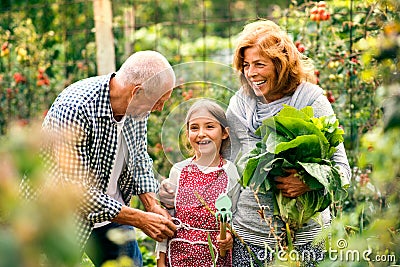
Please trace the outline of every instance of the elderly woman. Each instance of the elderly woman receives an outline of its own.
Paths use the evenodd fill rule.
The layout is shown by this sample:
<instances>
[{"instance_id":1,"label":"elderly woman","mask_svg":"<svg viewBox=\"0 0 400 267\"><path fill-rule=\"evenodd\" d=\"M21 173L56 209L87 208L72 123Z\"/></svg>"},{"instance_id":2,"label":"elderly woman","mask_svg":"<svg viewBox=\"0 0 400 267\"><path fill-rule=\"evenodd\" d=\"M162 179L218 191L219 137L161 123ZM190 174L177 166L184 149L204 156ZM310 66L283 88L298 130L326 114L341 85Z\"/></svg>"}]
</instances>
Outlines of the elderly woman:
<instances>
[{"instance_id":1,"label":"elderly woman","mask_svg":"<svg viewBox=\"0 0 400 267\"><path fill-rule=\"evenodd\" d=\"M312 106L316 117L334 114L330 104L320 87L312 83L314 79L314 69L312 63L299 52L287 34L271 21L256 21L247 25L240 35L234 56L234 68L241 72L242 88L231 98L227 112L228 123L231 129L232 159L237 158L253 149L261 138L254 133L264 119L274 116L283 108L283 103L299 109L308 106ZM235 239L233 250L233 266L251 266L249 261L253 261L253 265L272 261L271 253L265 254L266 245L275 250L276 239L271 233L271 226L274 226L274 233L279 236L282 232L283 222L273 216L273 195L271 191L266 194L257 193L257 197L249 187L240 192L236 212L233 219L233 224L237 233L253 251L252 256L239 240ZM295 248L299 253L307 251L306 255L313 255L308 259L300 259L307 265L313 266L313 262L322 260L324 255L322 246L312 245L312 241L320 233L323 226L311 220L296 233ZM295 198L311 189L299 179L295 170L290 170L287 177L279 177L275 179L277 186L284 196ZM340 144L332 159L339 167L343 175L349 179L350 175L350 169L343 144ZM325 226L330 223L330 214L328 209L321 214ZM272 218L270 227L265 220L261 220L259 213L260 207L264 207L264 218Z\"/></svg>"}]
</instances>

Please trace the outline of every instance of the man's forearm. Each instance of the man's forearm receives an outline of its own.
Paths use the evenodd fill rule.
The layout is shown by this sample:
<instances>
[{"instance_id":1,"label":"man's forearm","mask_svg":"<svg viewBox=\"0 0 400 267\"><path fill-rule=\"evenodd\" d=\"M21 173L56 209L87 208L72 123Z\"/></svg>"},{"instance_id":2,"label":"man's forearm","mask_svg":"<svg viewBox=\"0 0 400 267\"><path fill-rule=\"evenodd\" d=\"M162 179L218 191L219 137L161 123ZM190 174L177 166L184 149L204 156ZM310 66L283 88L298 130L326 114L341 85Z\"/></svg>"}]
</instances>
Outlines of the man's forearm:
<instances>
[{"instance_id":1,"label":"man's forearm","mask_svg":"<svg viewBox=\"0 0 400 267\"><path fill-rule=\"evenodd\" d=\"M115 218L110 221L115 222L120 224L131 225L137 227L140 225L140 221L141 219L144 215L144 211L142 211L138 209L131 208L123 205L120 212L118 214Z\"/></svg>"}]
</instances>

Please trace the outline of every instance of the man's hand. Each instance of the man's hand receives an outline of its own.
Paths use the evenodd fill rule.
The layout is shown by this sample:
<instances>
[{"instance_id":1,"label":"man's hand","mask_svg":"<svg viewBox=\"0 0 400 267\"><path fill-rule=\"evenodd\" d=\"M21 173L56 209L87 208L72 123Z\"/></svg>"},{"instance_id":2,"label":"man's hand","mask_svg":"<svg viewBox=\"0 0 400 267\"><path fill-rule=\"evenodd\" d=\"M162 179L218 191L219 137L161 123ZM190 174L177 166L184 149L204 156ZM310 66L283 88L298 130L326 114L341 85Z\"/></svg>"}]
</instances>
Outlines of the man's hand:
<instances>
[{"instance_id":1,"label":"man's hand","mask_svg":"<svg viewBox=\"0 0 400 267\"><path fill-rule=\"evenodd\" d=\"M165 239L169 237L173 237L176 230L176 225L170 220L158 214L149 212L145 212L141 219L139 223L136 227L141 229L144 233L156 241L161 242Z\"/></svg>"},{"instance_id":2,"label":"man's hand","mask_svg":"<svg viewBox=\"0 0 400 267\"><path fill-rule=\"evenodd\" d=\"M169 237L173 237L176 230L176 225L172 221L161 215L155 213L149 212L145 212L138 209L131 208L126 206L122 206L120 213L111 221L122 224L131 225L142 230L146 235L159 242L160 242Z\"/></svg>"},{"instance_id":3,"label":"man's hand","mask_svg":"<svg viewBox=\"0 0 400 267\"><path fill-rule=\"evenodd\" d=\"M175 194L175 186L172 185L169 181L169 179L166 179L161 182L161 183L159 192L160 200L163 205L168 208L174 208Z\"/></svg>"},{"instance_id":4,"label":"man's hand","mask_svg":"<svg viewBox=\"0 0 400 267\"><path fill-rule=\"evenodd\" d=\"M291 198L295 198L311 190L308 185L307 185L302 181L300 179L297 170L293 169L287 169L289 170L285 170L289 175L285 177L280 177L282 176L275 177L276 187L277 189L281 190L283 196Z\"/></svg>"}]
</instances>

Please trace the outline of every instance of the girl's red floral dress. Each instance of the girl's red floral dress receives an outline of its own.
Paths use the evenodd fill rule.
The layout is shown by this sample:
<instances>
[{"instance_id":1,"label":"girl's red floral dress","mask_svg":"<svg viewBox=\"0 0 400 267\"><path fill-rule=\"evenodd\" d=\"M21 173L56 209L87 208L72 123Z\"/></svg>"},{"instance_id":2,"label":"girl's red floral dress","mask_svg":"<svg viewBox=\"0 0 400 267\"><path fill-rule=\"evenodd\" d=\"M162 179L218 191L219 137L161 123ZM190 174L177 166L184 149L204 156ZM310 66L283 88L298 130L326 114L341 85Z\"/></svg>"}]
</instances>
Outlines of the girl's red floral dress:
<instances>
[{"instance_id":1,"label":"girl's red floral dress","mask_svg":"<svg viewBox=\"0 0 400 267\"><path fill-rule=\"evenodd\" d=\"M227 251L226 255L222 258L219 254L219 250L217 242L217 236L219 233L219 226L213 214L204 207L197 197L195 193L199 194L208 205L211 210L216 211L215 202L219 195L226 192L228 184L228 177L226 173L222 168L223 164L222 156L217 170L209 173L202 172L196 164L191 163L182 169L177 189L175 205L175 218L180 220L182 227L179 227L174 238L170 239L168 243L167 260L168 266L181 267L195 266L199 267L208 266L213 266L212 259L208 242L208 235L210 235L214 252L216 259L216 266L232 266L231 259L231 252Z\"/></svg>"}]
</instances>

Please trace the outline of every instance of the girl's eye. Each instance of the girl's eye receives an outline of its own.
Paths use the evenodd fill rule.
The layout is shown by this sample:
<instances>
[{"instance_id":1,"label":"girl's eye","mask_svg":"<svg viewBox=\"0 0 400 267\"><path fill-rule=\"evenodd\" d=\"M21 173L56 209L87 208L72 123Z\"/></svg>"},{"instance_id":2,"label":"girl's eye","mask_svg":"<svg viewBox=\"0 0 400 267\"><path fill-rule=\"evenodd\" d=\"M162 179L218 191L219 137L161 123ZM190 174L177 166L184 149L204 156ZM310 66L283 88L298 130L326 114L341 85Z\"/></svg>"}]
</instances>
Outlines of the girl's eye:
<instances>
[{"instance_id":1,"label":"girl's eye","mask_svg":"<svg viewBox=\"0 0 400 267\"><path fill-rule=\"evenodd\" d=\"M256 63L257 68L258 67L262 67L266 65L262 63L261 63Z\"/></svg>"}]
</instances>

